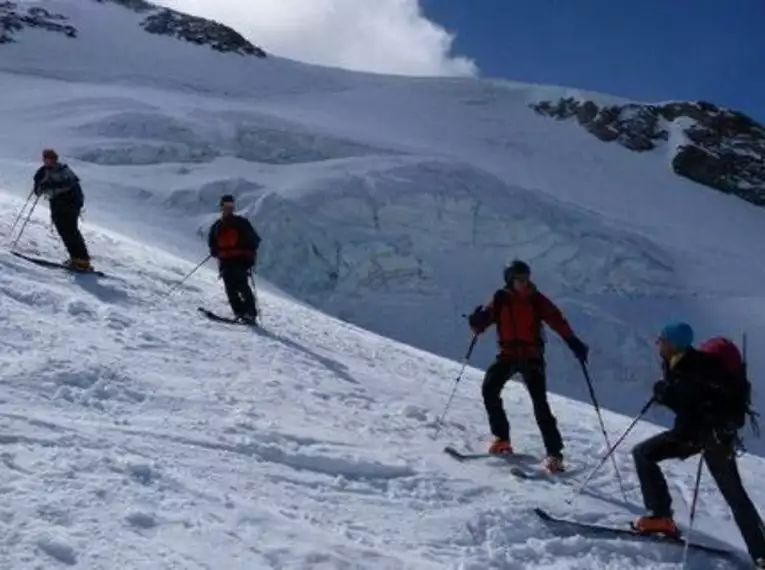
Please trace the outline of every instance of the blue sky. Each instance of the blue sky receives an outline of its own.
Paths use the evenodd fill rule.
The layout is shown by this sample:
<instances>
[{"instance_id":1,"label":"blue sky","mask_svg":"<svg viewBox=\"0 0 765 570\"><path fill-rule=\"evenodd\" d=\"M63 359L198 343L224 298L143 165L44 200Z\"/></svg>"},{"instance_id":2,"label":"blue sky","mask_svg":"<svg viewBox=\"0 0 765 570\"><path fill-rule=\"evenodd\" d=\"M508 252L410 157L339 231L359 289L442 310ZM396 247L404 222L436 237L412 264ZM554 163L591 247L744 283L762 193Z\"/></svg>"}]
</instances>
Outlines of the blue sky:
<instances>
[{"instance_id":1,"label":"blue sky","mask_svg":"<svg viewBox=\"0 0 765 570\"><path fill-rule=\"evenodd\" d=\"M540 83L561 84L643 100L702 99L741 110L765 124L765 0L557 0L421 0L426 16L457 35L453 52L475 59L483 75Z\"/></svg>"}]
</instances>

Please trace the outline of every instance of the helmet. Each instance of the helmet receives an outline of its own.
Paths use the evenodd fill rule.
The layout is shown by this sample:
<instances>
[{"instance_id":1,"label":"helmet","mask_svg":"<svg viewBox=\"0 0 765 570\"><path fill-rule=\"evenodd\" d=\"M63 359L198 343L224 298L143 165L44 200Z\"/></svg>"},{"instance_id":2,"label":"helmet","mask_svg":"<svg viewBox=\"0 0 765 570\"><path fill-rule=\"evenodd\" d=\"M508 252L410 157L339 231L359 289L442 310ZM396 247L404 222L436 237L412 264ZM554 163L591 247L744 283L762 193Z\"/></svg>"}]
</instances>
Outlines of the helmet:
<instances>
[{"instance_id":1,"label":"helmet","mask_svg":"<svg viewBox=\"0 0 765 570\"><path fill-rule=\"evenodd\" d=\"M504 278L506 283L510 284L515 276L522 276L529 277L531 273L531 270L529 265L523 261L516 259L504 268Z\"/></svg>"}]
</instances>

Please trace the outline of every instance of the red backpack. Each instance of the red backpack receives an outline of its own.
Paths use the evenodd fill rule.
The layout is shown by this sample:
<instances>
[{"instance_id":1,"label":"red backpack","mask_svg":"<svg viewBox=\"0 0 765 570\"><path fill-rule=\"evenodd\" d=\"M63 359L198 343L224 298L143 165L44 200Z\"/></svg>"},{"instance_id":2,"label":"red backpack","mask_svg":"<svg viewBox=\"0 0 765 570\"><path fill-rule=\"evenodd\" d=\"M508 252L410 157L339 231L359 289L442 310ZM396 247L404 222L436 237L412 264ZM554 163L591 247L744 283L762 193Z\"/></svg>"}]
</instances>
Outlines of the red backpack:
<instances>
[{"instance_id":1,"label":"red backpack","mask_svg":"<svg viewBox=\"0 0 765 570\"><path fill-rule=\"evenodd\" d=\"M698 350L705 353L713 355L718 359L727 374L724 378L719 378L719 387L721 392L728 396L727 401L719 403L726 418L734 428L740 429L745 425L747 415L752 421L752 426L758 433L756 415L751 406L751 384L747 378L745 358L734 342L724 337L713 337L701 344ZM744 351L745 349L746 337L744 337Z\"/></svg>"},{"instance_id":2,"label":"red backpack","mask_svg":"<svg viewBox=\"0 0 765 570\"><path fill-rule=\"evenodd\" d=\"M732 375L739 375L745 373L744 366L744 358L736 345L730 340L724 337L712 337L699 346L699 351L715 355L727 371Z\"/></svg>"}]
</instances>

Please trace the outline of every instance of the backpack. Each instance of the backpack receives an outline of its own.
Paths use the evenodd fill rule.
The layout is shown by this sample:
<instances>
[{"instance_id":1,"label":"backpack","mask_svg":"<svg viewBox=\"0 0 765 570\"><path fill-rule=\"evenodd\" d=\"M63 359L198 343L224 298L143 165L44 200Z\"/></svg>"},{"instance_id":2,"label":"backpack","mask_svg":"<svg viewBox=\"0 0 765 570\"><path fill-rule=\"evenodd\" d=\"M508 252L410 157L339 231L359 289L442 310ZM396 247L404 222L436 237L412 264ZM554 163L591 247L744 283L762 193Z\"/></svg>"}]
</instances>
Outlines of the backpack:
<instances>
[{"instance_id":1,"label":"backpack","mask_svg":"<svg viewBox=\"0 0 765 570\"><path fill-rule=\"evenodd\" d=\"M724 378L720 378L716 385L720 392L727 396L726 401L718 403L718 409L725 424L735 431L743 429L748 415L755 435L759 438L759 426L756 418L757 414L753 409L751 403L751 383L747 378L745 358L734 342L724 337L712 337L699 346L699 351L714 356L719 362L726 374ZM744 351L746 339L744 336Z\"/></svg>"}]
</instances>

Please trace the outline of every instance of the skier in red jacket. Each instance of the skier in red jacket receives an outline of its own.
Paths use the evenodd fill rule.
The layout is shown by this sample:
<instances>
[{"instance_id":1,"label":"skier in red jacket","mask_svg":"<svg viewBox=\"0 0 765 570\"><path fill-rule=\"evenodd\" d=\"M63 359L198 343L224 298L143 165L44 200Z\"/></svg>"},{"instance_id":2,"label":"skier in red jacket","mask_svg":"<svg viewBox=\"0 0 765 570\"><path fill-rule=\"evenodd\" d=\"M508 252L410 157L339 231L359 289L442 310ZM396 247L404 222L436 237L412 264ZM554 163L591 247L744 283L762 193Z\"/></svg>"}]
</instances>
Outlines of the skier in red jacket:
<instances>
[{"instance_id":1,"label":"skier in red jacket","mask_svg":"<svg viewBox=\"0 0 765 570\"><path fill-rule=\"evenodd\" d=\"M475 334L481 334L494 323L497 328L499 351L496 361L486 371L482 389L484 402L494 440L489 449L489 453L512 453L509 422L504 411L500 394L508 380L520 371L532 400L535 417L542 435L547 454L545 466L550 473L563 472L562 438L547 399L544 353L543 321L561 336L580 361L587 362L588 348L573 332L569 324L561 312L530 280L530 268L525 262L517 260L506 268L504 274L506 285L495 293L491 301L486 306L479 306L469 318L469 324Z\"/></svg>"}]
</instances>

